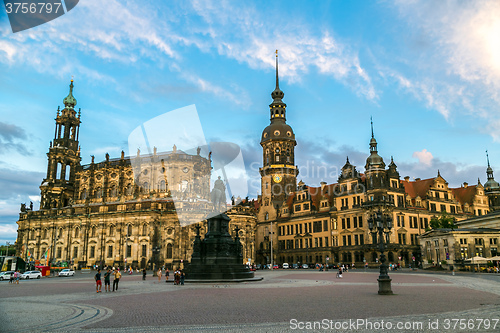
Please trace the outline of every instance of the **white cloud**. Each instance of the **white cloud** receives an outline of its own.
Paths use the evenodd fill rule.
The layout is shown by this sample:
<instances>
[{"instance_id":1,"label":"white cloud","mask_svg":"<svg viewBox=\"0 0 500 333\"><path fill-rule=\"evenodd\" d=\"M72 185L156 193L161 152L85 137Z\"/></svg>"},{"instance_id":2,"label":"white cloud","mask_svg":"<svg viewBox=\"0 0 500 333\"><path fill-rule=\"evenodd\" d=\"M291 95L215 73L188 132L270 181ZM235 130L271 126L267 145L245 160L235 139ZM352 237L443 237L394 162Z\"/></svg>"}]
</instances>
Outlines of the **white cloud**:
<instances>
[{"instance_id":1,"label":"white cloud","mask_svg":"<svg viewBox=\"0 0 500 333\"><path fill-rule=\"evenodd\" d=\"M420 161L418 162L426 166L431 166L433 158L433 154L426 150L428 149L424 149L421 151L417 151L413 153L412 157L416 158Z\"/></svg>"},{"instance_id":2,"label":"white cloud","mask_svg":"<svg viewBox=\"0 0 500 333\"><path fill-rule=\"evenodd\" d=\"M500 115L500 1L445 1L433 2L416 0L414 1L396 1L396 6L411 32L402 36L418 35L427 46L420 47L415 50L418 56L407 60L413 72L412 79L394 76L400 85L425 102L428 108L437 110L447 119L458 113L471 114L488 122L499 122ZM497 142L499 138L494 128L490 128L489 133Z\"/></svg>"},{"instance_id":3,"label":"white cloud","mask_svg":"<svg viewBox=\"0 0 500 333\"><path fill-rule=\"evenodd\" d=\"M243 8L238 8L234 2L224 1L215 5L209 2L201 1L194 1L192 5L197 14L203 18L205 24L193 28L195 33L204 33L212 38L212 44L220 54L248 64L252 68L273 68L275 64L272 54L278 48L280 53L280 76L293 81L299 81L301 76L308 73L312 68L316 68L319 73L330 76L350 87L356 92L368 99L375 100L378 96L368 74L361 66L357 53L347 45L342 44L332 36L331 31L324 29L318 33L310 31L315 25L304 24L285 15L276 15L270 19L268 15L263 15L246 2Z\"/></svg>"}]
</instances>

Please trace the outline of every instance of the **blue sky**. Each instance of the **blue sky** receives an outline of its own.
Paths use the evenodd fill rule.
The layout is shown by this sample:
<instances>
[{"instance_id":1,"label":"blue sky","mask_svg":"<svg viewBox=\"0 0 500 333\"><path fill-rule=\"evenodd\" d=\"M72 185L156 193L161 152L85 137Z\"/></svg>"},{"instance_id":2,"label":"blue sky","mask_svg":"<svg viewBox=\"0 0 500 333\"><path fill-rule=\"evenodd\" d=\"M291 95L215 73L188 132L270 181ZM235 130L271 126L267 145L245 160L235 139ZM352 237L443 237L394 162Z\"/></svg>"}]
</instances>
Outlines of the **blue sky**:
<instances>
[{"instance_id":1,"label":"blue sky","mask_svg":"<svg viewBox=\"0 0 500 333\"><path fill-rule=\"evenodd\" d=\"M478 178L484 183L486 166L485 149L489 150L493 169L500 164L500 3L496 1L343 1L207 2L203 1L164 3L150 1L83 0L65 15L38 27L13 34L4 10L0 11L0 243L15 240L19 203L37 199L40 184L46 171L46 154L53 135L56 110L68 92L69 80L74 77L74 94L82 111L80 138L83 163L90 163L90 154L103 161L105 153L117 158L122 150L127 151L127 136L140 124L171 110L195 103L207 141L228 141L240 144L250 180L250 196L258 195L258 174L252 166L263 162L259 142L262 131L269 122L270 93L274 88L274 49L280 49L280 83L287 109L287 121L297 134L296 163L301 171L299 178L311 185L318 185L320 181L337 182L336 170L344 164L346 156L363 172L370 136L370 115L373 117L380 155L388 162L393 155L402 177L425 178L435 176L438 169L451 186L457 187L464 181L475 184ZM327 165L332 174L322 175L313 174L314 166Z\"/></svg>"}]
</instances>

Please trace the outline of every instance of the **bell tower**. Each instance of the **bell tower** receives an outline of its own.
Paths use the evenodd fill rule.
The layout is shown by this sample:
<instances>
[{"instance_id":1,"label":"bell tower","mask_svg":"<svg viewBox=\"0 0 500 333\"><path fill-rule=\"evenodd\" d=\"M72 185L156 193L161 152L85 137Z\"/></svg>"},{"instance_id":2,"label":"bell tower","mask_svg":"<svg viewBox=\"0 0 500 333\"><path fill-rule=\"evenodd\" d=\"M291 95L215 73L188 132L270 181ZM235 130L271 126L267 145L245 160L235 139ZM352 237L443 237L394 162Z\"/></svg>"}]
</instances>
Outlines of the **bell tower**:
<instances>
[{"instance_id":1,"label":"bell tower","mask_svg":"<svg viewBox=\"0 0 500 333\"><path fill-rule=\"evenodd\" d=\"M80 117L80 109L77 114L74 108L77 102L73 95L73 80L71 80L69 94L63 101L65 107L62 111L58 108L55 120L56 122L54 138L49 145L47 174L40 187L41 193L41 198L40 209L62 208L71 205L74 193L74 186L76 169L81 165L80 148L78 142L79 137Z\"/></svg>"},{"instance_id":2,"label":"bell tower","mask_svg":"<svg viewBox=\"0 0 500 333\"><path fill-rule=\"evenodd\" d=\"M295 135L291 127L286 122L286 105L282 100L284 94L279 87L278 60L278 52L276 49L276 85L275 89L271 94L273 101L270 105L270 125L263 130L260 144L263 150L263 167L260 168L261 180L262 206L271 219L276 213L276 206L280 206L287 198L288 194L296 190L296 178L299 172L294 161L294 151L296 144Z\"/></svg>"}]
</instances>

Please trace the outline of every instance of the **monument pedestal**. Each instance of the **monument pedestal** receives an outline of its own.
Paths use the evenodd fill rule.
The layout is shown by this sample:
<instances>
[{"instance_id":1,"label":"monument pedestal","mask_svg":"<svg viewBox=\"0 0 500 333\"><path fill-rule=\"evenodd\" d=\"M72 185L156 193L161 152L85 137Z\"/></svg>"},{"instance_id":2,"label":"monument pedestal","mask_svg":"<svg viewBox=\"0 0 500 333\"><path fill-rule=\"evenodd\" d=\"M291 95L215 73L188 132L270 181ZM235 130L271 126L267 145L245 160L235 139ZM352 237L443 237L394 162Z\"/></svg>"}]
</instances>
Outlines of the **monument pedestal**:
<instances>
[{"instance_id":1,"label":"monument pedestal","mask_svg":"<svg viewBox=\"0 0 500 333\"><path fill-rule=\"evenodd\" d=\"M229 217L225 214L221 214L208 219L208 230L203 240L201 239L198 226L197 233L193 246L193 252L191 261L186 270L186 282L213 282L217 281L224 282L237 282L261 280L254 278L254 272L250 271L243 263L242 250L240 241L238 235L238 228L234 241L229 232Z\"/></svg>"}]
</instances>

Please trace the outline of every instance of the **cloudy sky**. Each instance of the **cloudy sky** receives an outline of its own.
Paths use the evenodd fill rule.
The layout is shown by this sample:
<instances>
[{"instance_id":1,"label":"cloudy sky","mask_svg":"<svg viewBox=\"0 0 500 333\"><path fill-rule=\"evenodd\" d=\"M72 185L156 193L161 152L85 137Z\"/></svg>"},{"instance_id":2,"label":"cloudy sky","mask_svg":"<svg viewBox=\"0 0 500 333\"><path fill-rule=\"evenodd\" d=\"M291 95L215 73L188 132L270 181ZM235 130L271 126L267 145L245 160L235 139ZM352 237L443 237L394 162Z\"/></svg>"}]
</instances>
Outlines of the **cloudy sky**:
<instances>
[{"instance_id":1,"label":"cloudy sky","mask_svg":"<svg viewBox=\"0 0 500 333\"><path fill-rule=\"evenodd\" d=\"M100 162L107 151L113 157L118 157L122 149L128 152L127 138L136 127L166 112L194 104L207 142L224 141L237 143L242 150L249 179L249 196L258 195L258 166L263 161L259 142L262 131L269 122L270 93L274 88L274 50L280 49L280 84L287 106L287 121L294 129L297 138L296 163L301 171L299 178L311 185L318 185L320 181L335 182L346 157L363 172L370 136L370 115L373 119L380 154L388 162L392 155L402 176L426 178L436 176L438 168L452 187L466 181L470 183L485 182L486 148L495 171L500 161L500 1L317 1L259 1L255 2L199 1L160 4L154 1L82 0L73 10L51 22L13 34L5 11L0 11L0 243L15 240L19 203L33 200L38 208L39 187L46 171L46 154L53 135L56 111L67 94L70 78L74 78L74 94L82 111L80 139L83 163L89 163L91 154Z\"/></svg>"}]
</instances>

